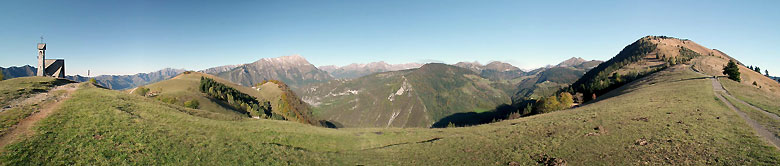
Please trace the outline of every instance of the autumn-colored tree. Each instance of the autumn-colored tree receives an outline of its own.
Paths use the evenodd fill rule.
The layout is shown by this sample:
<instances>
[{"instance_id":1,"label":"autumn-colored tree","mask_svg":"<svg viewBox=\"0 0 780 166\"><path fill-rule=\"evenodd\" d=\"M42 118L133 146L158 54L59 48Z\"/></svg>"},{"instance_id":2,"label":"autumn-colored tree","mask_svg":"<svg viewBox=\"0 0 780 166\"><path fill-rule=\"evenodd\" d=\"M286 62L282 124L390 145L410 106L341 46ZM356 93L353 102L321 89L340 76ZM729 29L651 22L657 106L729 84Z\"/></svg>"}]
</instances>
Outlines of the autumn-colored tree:
<instances>
[{"instance_id":1,"label":"autumn-colored tree","mask_svg":"<svg viewBox=\"0 0 780 166\"><path fill-rule=\"evenodd\" d=\"M549 97L543 97L541 98L536 102L534 112L537 114L539 114L551 112L556 110L560 107L560 103L557 98L556 96L551 96Z\"/></svg>"},{"instance_id":2,"label":"autumn-colored tree","mask_svg":"<svg viewBox=\"0 0 780 166\"><path fill-rule=\"evenodd\" d=\"M573 97L570 93L566 92L561 92L558 98L560 104L559 107L562 111L562 109L566 109L570 108L570 107L573 103Z\"/></svg>"}]
</instances>

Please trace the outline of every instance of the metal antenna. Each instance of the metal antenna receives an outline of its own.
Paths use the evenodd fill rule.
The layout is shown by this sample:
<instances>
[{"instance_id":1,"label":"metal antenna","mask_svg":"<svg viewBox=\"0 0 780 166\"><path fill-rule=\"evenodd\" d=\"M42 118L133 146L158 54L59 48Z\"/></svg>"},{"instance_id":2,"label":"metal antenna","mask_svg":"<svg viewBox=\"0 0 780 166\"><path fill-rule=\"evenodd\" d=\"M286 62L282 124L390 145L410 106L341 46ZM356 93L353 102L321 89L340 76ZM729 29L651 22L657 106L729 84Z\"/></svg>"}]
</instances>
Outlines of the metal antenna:
<instances>
[{"instance_id":1,"label":"metal antenna","mask_svg":"<svg viewBox=\"0 0 780 166\"><path fill-rule=\"evenodd\" d=\"M44 38L42 34L40 38L41 40L40 44L41 43L43 43L43 40Z\"/></svg>"}]
</instances>

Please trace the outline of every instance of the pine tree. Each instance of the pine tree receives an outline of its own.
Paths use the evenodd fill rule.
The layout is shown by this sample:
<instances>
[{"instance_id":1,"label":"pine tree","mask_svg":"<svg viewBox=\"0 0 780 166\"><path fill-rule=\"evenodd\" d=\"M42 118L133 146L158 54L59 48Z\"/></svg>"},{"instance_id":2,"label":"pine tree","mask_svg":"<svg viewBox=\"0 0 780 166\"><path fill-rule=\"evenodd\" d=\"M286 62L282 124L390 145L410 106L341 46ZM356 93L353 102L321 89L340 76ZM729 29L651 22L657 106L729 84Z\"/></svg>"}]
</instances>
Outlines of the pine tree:
<instances>
[{"instance_id":1,"label":"pine tree","mask_svg":"<svg viewBox=\"0 0 780 166\"><path fill-rule=\"evenodd\" d=\"M739 69L735 62L732 60L730 60L726 66L724 66L723 70L723 74L728 75L728 78L738 82L741 82Z\"/></svg>"}]
</instances>

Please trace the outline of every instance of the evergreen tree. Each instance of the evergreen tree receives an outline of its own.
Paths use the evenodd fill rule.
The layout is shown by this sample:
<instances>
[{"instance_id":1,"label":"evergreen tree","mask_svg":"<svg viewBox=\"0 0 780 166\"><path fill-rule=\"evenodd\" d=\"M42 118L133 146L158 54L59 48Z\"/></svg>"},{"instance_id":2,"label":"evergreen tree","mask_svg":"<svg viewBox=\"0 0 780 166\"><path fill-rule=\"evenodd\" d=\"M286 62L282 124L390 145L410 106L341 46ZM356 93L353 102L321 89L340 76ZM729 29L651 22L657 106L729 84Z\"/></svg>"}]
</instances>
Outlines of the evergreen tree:
<instances>
[{"instance_id":1,"label":"evergreen tree","mask_svg":"<svg viewBox=\"0 0 780 166\"><path fill-rule=\"evenodd\" d=\"M765 76L769 77L768 70L765 70ZM0 79L1 80L2 80L1 76Z\"/></svg>"},{"instance_id":2,"label":"evergreen tree","mask_svg":"<svg viewBox=\"0 0 780 166\"><path fill-rule=\"evenodd\" d=\"M761 73L760 70L760 69L757 65L754 70L755 71L759 73Z\"/></svg>"},{"instance_id":3,"label":"evergreen tree","mask_svg":"<svg viewBox=\"0 0 780 166\"><path fill-rule=\"evenodd\" d=\"M730 60L726 66L724 66L723 70L723 74L728 75L728 78L738 82L741 82L739 69L735 62L732 60Z\"/></svg>"}]
</instances>

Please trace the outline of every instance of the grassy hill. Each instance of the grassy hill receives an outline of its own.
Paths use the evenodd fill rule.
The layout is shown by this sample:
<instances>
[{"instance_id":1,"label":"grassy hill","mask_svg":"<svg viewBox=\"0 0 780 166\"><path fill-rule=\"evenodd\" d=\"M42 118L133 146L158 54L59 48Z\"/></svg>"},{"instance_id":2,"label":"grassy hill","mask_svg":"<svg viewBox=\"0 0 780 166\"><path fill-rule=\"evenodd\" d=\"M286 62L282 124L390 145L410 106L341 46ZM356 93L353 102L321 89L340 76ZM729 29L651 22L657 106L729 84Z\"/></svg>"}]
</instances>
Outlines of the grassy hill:
<instances>
[{"instance_id":1,"label":"grassy hill","mask_svg":"<svg viewBox=\"0 0 780 166\"><path fill-rule=\"evenodd\" d=\"M274 83L265 83L270 86L263 86L258 89L237 85L225 80L212 75L196 72L186 72L169 80L154 83L143 87L149 89L148 94L155 94L152 98L169 102L173 100L173 104L183 105L187 101L196 100L198 104L198 110L209 111L224 116L223 119L228 119L235 120L247 117L247 115L243 114L244 111L231 106L228 102L217 99L199 91L200 79L202 77L210 78L218 82L263 101L267 101L271 102L272 110L275 113L281 115L286 119L300 122L308 124L319 124L312 118L309 108L304 106L294 107L284 107L282 103L294 103L295 98L282 99L283 94L291 93L291 95L285 95L295 97L289 90L284 90ZM138 89L132 89L125 92L132 93Z\"/></svg>"},{"instance_id":2,"label":"grassy hill","mask_svg":"<svg viewBox=\"0 0 780 166\"><path fill-rule=\"evenodd\" d=\"M508 95L491 85L492 81L479 76L470 70L454 66L442 64L427 64L417 69L412 69L374 74L350 80L335 80L325 83L317 84L304 88L302 95L304 100L316 107L315 116L340 123L348 127L429 127L435 122L445 117L456 113L469 112L483 112L493 109L502 104L509 104L510 100Z\"/></svg>"},{"instance_id":3,"label":"grassy hill","mask_svg":"<svg viewBox=\"0 0 780 166\"><path fill-rule=\"evenodd\" d=\"M571 85L572 91L583 93L587 100L592 100L592 95L600 96L627 83L673 65L680 64L690 64L692 59L700 57L705 57L725 59L732 59L720 51L703 47L688 39L682 39L664 36L646 36L627 46L614 57L592 69ZM717 75L723 66L717 66L721 63L707 62L711 70L706 74Z\"/></svg>"},{"instance_id":4,"label":"grassy hill","mask_svg":"<svg viewBox=\"0 0 780 166\"><path fill-rule=\"evenodd\" d=\"M683 66L678 66L661 71L628 84L615 92L616 96L573 109L478 126L440 129L359 128L329 129L285 121L258 119L221 120L192 114L189 109L161 103L153 99L121 92L86 86L80 89L56 111L38 124L34 135L6 147L0 158L1 163L9 165L27 164L32 165L56 164L71 165L117 165L128 164L151 165L249 165L487 165L568 163L574 165L780 165L780 152L760 140L746 123L733 111L721 104L716 98L709 80Z\"/></svg>"}]
</instances>

